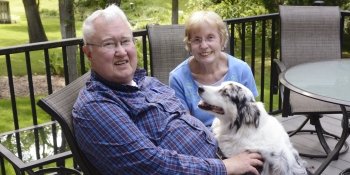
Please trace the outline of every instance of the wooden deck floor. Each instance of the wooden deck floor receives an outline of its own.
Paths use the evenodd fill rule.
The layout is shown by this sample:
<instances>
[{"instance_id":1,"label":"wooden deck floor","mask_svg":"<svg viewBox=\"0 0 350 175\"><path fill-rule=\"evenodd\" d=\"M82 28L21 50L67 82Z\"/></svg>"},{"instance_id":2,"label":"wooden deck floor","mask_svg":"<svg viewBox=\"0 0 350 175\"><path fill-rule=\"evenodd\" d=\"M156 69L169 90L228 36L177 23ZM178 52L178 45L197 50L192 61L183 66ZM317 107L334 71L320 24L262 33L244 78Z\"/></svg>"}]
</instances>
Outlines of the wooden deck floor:
<instances>
[{"instance_id":1,"label":"wooden deck floor","mask_svg":"<svg viewBox=\"0 0 350 175\"><path fill-rule=\"evenodd\" d=\"M319 153L323 150L318 140L316 135L308 134L299 134L292 137L291 138L292 143L299 152L306 153ZM337 175L345 169L350 168L350 151L347 152L339 156L339 159L331 162L327 168L323 171L322 175ZM325 130L336 135L340 135L341 131L340 123L341 115L327 115L321 118L321 123ZM286 118L282 118L281 116L276 116L283 124L287 131L297 128L305 118L304 116L294 116ZM301 157L308 162L309 169L313 172L318 168L324 159L325 158L313 158ZM326 139L332 149L335 144L334 139ZM313 129L313 125L308 124L304 127L307 129ZM350 138L349 136L346 143L350 143Z\"/></svg>"}]
</instances>

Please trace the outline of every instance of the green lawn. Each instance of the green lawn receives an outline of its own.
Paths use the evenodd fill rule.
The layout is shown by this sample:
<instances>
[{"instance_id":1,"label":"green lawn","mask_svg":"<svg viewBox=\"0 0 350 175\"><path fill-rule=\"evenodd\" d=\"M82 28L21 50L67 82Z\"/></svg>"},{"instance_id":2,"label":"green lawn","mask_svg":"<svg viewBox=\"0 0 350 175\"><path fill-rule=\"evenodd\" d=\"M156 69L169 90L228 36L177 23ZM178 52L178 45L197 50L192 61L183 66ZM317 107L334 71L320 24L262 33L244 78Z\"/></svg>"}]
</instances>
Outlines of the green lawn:
<instances>
[{"instance_id":1,"label":"green lawn","mask_svg":"<svg viewBox=\"0 0 350 175\"><path fill-rule=\"evenodd\" d=\"M24 9L23 5L22 0L11 0L10 5L11 19L16 23L8 24L0 24L0 33L2 33L1 38L0 47L7 47L11 46L27 44L29 40L27 29L27 23ZM50 12L58 13L58 0L46 0L44 1L40 1L40 10L44 12L41 17L45 30L48 40L59 40L61 37L59 24L59 20L58 16L51 16ZM11 56L11 60L12 70L14 75L26 75L25 63L24 54L15 54ZM36 51L31 53L32 61L31 59L33 73L38 74L44 73L43 55L39 55ZM5 58L4 56L0 56L0 75L7 75L7 72ZM82 24L78 22L77 25Z\"/></svg>"},{"instance_id":2,"label":"green lawn","mask_svg":"<svg viewBox=\"0 0 350 175\"><path fill-rule=\"evenodd\" d=\"M126 12L134 26L135 29L144 28L147 23L154 23L156 22L161 24L170 23L171 19L170 17L171 1L165 3L161 0L146 1L142 0L136 0L134 4L137 10L130 9L130 3L123 3L122 7ZM29 41L27 30L27 24L22 0L11 0L10 5L11 19L17 23L9 24L0 24L0 33L5 34L0 36L0 48L5 47L27 44ZM49 41L60 40L61 38L58 11L58 0L46 0L40 2L41 19L47 36ZM24 54L15 54L11 56L11 62L13 74L19 76L27 74L25 67L26 63L25 64ZM43 55L36 52L31 52L31 60L32 70L34 74L44 74L44 66ZM4 56L0 56L0 75L7 75L6 61ZM77 38L81 37L81 30L82 22L79 17L76 17L76 28ZM180 1L180 9L184 8L184 3L187 1ZM53 55L60 55L58 51L53 51L57 53L49 53ZM164 7L158 7L158 4L162 4Z\"/></svg>"},{"instance_id":3,"label":"green lawn","mask_svg":"<svg viewBox=\"0 0 350 175\"><path fill-rule=\"evenodd\" d=\"M171 1L155 0L134 0L135 9L131 9L129 2L122 2L122 7L125 11L130 19L135 25L135 29L147 23L153 23L157 22L162 24L172 22L170 17L171 13ZM27 25L25 13L23 5L22 0L11 0L10 5L11 19L17 23L9 24L0 24L0 33L5 34L0 36L1 41L0 44L0 48L3 47L11 46L28 43ZM57 40L61 39L58 13L58 0L41 0L40 3L39 9L42 13L41 18L48 40ZM77 17L76 20L76 27L77 37L81 37L81 30L82 20ZM179 5L180 10L184 9L186 1L180 0ZM162 7L157 6L161 3Z\"/></svg>"},{"instance_id":4,"label":"green lawn","mask_svg":"<svg viewBox=\"0 0 350 175\"><path fill-rule=\"evenodd\" d=\"M11 102L9 98L0 98L0 133L1 133L14 130L12 107ZM19 123L20 128L28 127L33 125L31 108L30 104L29 97L17 97L16 100L16 104ZM43 111L40 107L36 106L36 110L38 118L38 122L39 124L47 122L51 120L51 119L48 114ZM36 99L40 99L44 96L37 96Z\"/></svg>"},{"instance_id":5,"label":"green lawn","mask_svg":"<svg viewBox=\"0 0 350 175\"><path fill-rule=\"evenodd\" d=\"M24 9L22 0L11 0L9 3L10 7L11 19L16 23L8 24L0 24L0 33L6 33L6 35L1 35L0 39L1 39L0 47L4 47L28 43L29 39L27 31L27 23ZM42 16L42 22L44 26L47 36L49 40L55 40L60 39L59 18L50 16L48 16L45 12ZM56 11L58 15L58 0L46 0L44 1L40 1L40 10L49 11Z\"/></svg>"}]
</instances>

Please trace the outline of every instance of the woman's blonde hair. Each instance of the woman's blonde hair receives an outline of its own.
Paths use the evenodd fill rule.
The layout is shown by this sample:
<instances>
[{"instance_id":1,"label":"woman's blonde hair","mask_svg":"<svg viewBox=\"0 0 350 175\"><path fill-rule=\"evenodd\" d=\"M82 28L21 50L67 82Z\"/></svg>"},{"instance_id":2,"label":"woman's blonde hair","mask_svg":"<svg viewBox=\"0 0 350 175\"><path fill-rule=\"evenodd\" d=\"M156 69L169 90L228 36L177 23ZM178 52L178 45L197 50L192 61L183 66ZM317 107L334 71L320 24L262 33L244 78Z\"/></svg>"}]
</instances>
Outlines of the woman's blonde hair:
<instances>
[{"instance_id":1,"label":"woman's blonde hair","mask_svg":"<svg viewBox=\"0 0 350 175\"><path fill-rule=\"evenodd\" d=\"M224 49L226 46L228 39L228 35L227 26L220 16L216 13L212 11L197 11L193 13L192 13L185 23L185 37L184 39L186 51L190 51L190 41L191 37L190 35L193 30L197 30L204 23L205 23L212 27L217 27L219 34L221 42L222 49Z\"/></svg>"}]
</instances>

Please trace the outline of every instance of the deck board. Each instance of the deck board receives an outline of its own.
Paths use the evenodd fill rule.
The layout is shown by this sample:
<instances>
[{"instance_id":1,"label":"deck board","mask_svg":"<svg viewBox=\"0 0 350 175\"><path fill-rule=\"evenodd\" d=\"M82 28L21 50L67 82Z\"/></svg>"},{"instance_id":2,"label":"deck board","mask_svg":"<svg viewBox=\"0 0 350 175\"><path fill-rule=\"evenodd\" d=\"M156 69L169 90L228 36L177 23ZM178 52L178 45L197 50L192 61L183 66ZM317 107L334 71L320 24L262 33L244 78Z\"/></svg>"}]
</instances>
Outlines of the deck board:
<instances>
[{"instance_id":1,"label":"deck board","mask_svg":"<svg viewBox=\"0 0 350 175\"><path fill-rule=\"evenodd\" d=\"M314 134L304 133L306 134L299 134L292 137L291 138L292 143L299 152L308 153L324 153L324 152L320 144L316 135ZM338 175L341 171L345 169L350 168L350 151L347 152L339 156L339 159L332 161L322 174L323 175ZM341 115L326 115L321 118L321 123L324 129L329 132L335 134L339 136L342 130L340 125L341 123ZM276 116L278 120L282 123L286 130L289 131L297 128L302 122L306 118L303 116L294 116L286 118L282 118L281 116ZM309 169L313 172L320 166L322 162L326 158L312 158L302 157L308 164ZM333 138L328 138L326 139L329 144L332 149L336 143ZM304 128L309 129L313 129L313 125L308 122ZM350 143L350 137L347 138L347 143Z\"/></svg>"}]
</instances>

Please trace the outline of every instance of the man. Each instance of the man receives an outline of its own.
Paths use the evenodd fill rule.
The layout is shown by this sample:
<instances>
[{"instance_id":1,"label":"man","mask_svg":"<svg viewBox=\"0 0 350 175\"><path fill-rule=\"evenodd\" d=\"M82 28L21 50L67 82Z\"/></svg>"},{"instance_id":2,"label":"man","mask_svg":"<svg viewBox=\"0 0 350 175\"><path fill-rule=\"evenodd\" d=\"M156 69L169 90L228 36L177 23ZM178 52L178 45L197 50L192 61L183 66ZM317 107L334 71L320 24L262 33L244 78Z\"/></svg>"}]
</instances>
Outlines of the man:
<instances>
[{"instance_id":1,"label":"man","mask_svg":"<svg viewBox=\"0 0 350 175\"><path fill-rule=\"evenodd\" d=\"M243 153L237 156L223 160L218 159L216 155L218 146L216 141L212 135L200 121L189 115L176 97L173 90L152 77L145 76L145 71L137 68L137 57L135 45L133 39L131 27L124 13L116 5L112 5L103 10L98 10L88 17L83 25L84 52L91 63L91 79L86 83L86 87L81 91L73 110L73 119L75 133L79 146L89 159L102 174L230 174L242 174L248 172L259 174L255 167L262 165L261 156L256 153Z\"/></svg>"}]
</instances>

